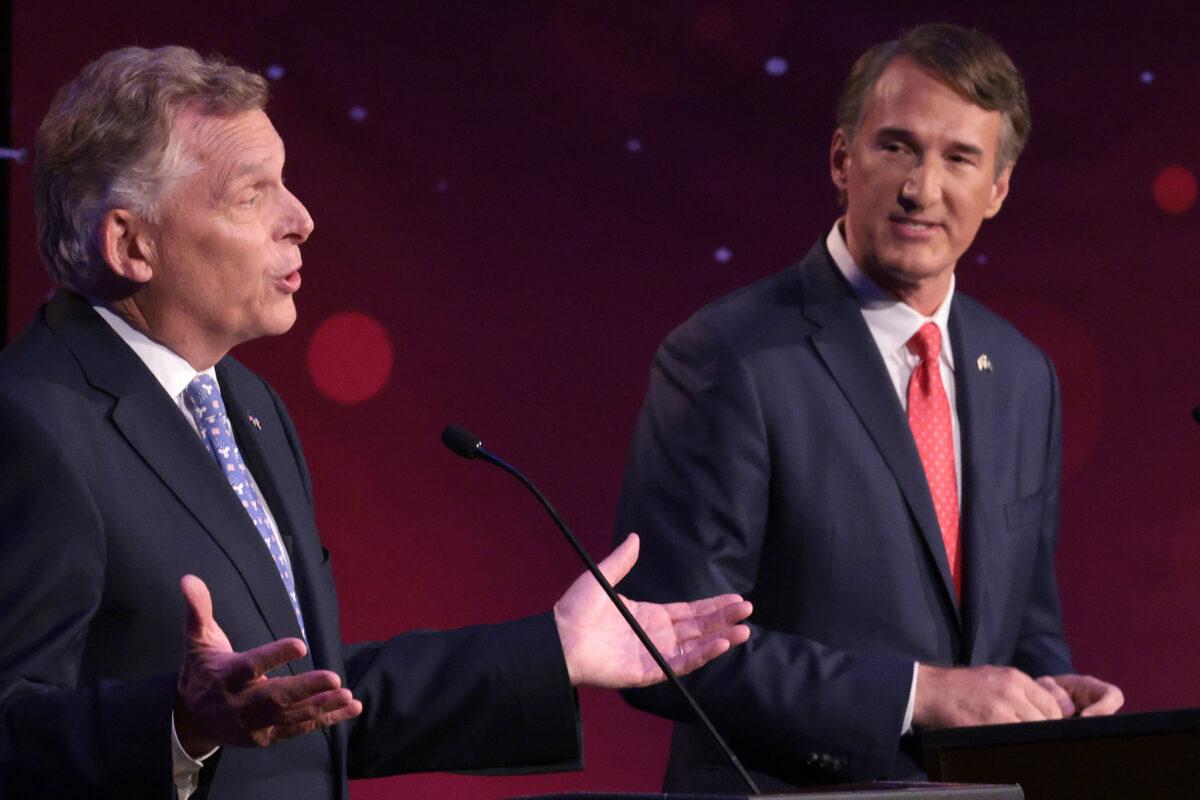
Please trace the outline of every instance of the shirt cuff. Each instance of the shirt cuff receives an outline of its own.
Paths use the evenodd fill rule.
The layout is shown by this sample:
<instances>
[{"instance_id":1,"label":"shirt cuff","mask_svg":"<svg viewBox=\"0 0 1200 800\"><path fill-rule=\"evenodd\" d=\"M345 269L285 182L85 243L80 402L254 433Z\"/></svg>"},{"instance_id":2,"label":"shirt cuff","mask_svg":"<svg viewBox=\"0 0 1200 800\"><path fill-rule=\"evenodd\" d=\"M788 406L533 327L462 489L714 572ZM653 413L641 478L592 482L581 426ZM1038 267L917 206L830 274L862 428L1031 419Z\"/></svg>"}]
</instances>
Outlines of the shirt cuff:
<instances>
[{"instance_id":1,"label":"shirt cuff","mask_svg":"<svg viewBox=\"0 0 1200 800\"><path fill-rule=\"evenodd\" d=\"M174 715L172 710L171 724L172 742L172 766L173 778L176 789L177 800L187 800L197 790L200 772L206 760L216 753L219 748L214 748L195 759L188 754L179 741L174 721Z\"/></svg>"},{"instance_id":2,"label":"shirt cuff","mask_svg":"<svg viewBox=\"0 0 1200 800\"><path fill-rule=\"evenodd\" d=\"M914 661L913 674L909 696L902 727L902 735L906 735L913 732L913 727L912 723L915 707L915 697L917 686L917 678L919 663Z\"/></svg>"}]
</instances>

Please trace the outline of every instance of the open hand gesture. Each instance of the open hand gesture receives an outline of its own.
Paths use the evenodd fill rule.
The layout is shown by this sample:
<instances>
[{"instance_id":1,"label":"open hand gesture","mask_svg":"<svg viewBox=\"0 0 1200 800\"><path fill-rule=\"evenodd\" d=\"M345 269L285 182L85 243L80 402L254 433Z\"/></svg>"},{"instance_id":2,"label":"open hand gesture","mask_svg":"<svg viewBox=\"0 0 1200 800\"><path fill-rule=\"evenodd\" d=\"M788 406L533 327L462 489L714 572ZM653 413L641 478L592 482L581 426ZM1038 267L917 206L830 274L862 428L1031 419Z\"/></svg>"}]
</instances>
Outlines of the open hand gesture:
<instances>
[{"instance_id":1,"label":"open hand gesture","mask_svg":"<svg viewBox=\"0 0 1200 800\"><path fill-rule=\"evenodd\" d=\"M554 613L572 685L587 685L606 688L621 688L645 686L664 680L665 676L590 573L584 572L554 606ZM728 594L693 601L664 604L632 601L621 597L676 673L682 675L696 669L749 638L749 628L740 622L750 615L753 606L738 595ZM623 543L598 565L606 580L615 585L631 570L637 558L640 543L637 535L631 533Z\"/></svg>"},{"instance_id":2,"label":"open hand gesture","mask_svg":"<svg viewBox=\"0 0 1200 800\"><path fill-rule=\"evenodd\" d=\"M230 641L213 617L212 600L206 585L197 576L185 575L179 583L188 605L185 633L184 658L179 677L175 713L176 732L181 745L194 757L221 745L262 746L355 717L362 711L362 705L341 683L338 673L317 669L300 675L270 678L266 673L306 653L306 644L298 638L286 638L239 653L233 651Z\"/></svg>"}]
</instances>

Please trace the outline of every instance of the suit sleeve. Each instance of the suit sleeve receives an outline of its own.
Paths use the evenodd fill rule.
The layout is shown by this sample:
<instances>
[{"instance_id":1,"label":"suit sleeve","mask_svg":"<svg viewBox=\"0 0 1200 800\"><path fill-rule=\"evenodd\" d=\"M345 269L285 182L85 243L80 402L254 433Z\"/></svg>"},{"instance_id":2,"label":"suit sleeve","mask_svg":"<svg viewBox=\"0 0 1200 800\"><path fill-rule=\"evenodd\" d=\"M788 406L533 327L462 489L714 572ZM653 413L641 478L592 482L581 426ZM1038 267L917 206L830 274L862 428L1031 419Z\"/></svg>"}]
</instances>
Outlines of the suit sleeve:
<instances>
[{"instance_id":1,"label":"suit sleeve","mask_svg":"<svg viewBox=\"0 0 1200 800\"><path fill-rule=\"evenodd\" d=\"M634 529L643 537L641 559L620 589L633 598L665 601L738 591L754 600L757 575L769 526L773 494L785 490L772 482L772 460L787 455L774 452L756 386L742 362L695 319L678 328L662 345L652 367L649 388L632 440L616 521L617 539ZM783 630L753 624L750 641L687 678L697 698L746 763L785 777L825 772L829 778L866 780L887 777L896 754L913 675L912 660L840 650ZM675 719L691 719L667 687L625 692L632 705ZM787 530L786 536L805 536L804 530Z\"/></svg>"},{"instance_id":2,"label":"suit sleeve","mask_svg":"<svg viewBox=\"0 0 1200 800\"><path fill-rule=\"evenodd\" d=\"M484 625L444 632L411 632L382 642L356 645L347 650L347 684L363 702L364 712L353 721L350 736L349 775L353 778L421 771L467 771L484 773L541 772L581 768L582 744L575 692L571 688L552 614L547 614L495 625Z\"/></svg>"},{"instance_id":3,"label":"suit sleeve","mask_svg":"<svg viewBox=\"0 0 1200 800\"><path fill-rule=\"evenodd\" d=\"M1054 369L1048 358L1043 357L1050 389L1050 417L1041 495L1043 503L1039 524L1038 551L1033 579L1014 658L1013 665L1034 677L1075 672L1063 632L1055 563L1059 515L1059 503L1062 455L1061 404L1058 380Z\"/></svg>"},{"instance_id":4,"label":"suit sleeve","mask_svg":"<svg viewBox=\"0 0 1200 800\"><path fill-rule=\"evenodd\" d=\"M60 443L21 406L0 395L0 797L172 798L170 713L174 703L176 674L131 683L103 682L81 685L79 679L88 625L102 595L105 565L104 536L99 514L84 483Z\"/></svg>"}]
</instances>

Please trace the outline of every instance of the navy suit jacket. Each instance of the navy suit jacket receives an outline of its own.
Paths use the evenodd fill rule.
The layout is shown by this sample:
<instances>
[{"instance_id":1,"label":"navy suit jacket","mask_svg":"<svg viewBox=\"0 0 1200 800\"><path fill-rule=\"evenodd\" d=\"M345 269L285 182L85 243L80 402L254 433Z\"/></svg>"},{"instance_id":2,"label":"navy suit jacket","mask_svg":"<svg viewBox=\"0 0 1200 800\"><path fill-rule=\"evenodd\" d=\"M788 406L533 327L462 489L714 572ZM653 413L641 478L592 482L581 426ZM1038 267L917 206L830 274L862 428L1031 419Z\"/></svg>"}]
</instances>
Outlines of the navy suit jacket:
<instances>
[{"instance_id":1,"label":"navy suit jacket","mask_svg":"<svg viewBox=\"0 0 1200 800\"><path fill-rule=\"evenodd\" d=\"M274 562L209 452L149 370L83 299L61 291L0 356L0 796L171 798L170 718L181 657L185 606L177 584L186 572L200 576L211 589L216 619L238 651L301 633ZM577 766L579 751L576 708L551 615L445 633L414 633L382 641L343 646L330 560L316 533L309 476L294 428L277 394L261 379L227 356L215 368L241 452L271 508L290 554L309 639L309 654L276 671L285 674L320 668L337 671L365 706L359 719L259 749L226 747L203 772L199 798L345 798L349 778L421 770L522 769Z\"/></svg>"},{"instance_id":2,"label":"navy suit jacket","mask_svg":"<svg viewBox=\"0 0 1200 800\"><path fill-rule=\"evenodd\" d=\"M1069 654L1062 635L1054 565L1060 465L1060 408L1056 376L1048 359L1012 327L961 293L955 294L949 320L962 439L964 585L962 603L956 601L930 491L901 405L853 294L819 241L798 265L716 301L669 334L654 360L648 392L632 440L615 529L642 534L641 560L620 588L631 597L651 599L739 592L755 603L751 641L688 679L698 698L744 760L773 789L814 782L919 776L919 762L899 742L915 661L946 665L1011 664L1035 676L1071 671ZM738 789L738 783L696 726L677 723L668 775L671 790ZM632 704L679 719L689 718L666 689L627 692Z\"/></svg>"}]
</instances>

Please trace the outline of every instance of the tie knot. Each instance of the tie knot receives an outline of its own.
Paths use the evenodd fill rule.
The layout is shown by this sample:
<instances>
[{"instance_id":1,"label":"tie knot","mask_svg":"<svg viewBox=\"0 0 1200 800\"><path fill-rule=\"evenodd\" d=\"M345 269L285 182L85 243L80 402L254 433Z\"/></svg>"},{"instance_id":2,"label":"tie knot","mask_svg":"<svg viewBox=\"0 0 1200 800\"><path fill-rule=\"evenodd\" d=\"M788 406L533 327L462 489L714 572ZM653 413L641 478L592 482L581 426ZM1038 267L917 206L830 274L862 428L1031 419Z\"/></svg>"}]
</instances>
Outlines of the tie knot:
<instances>
[{"instance_id":1,"label":"tie knot","mask_svg":"<svg viewBox=\"0 0 1200 800\"><path fill-rule=\"evenodd\" d=\"M220 408L221 393L217 382L210 376L206 374L198 374L184 389L185 396L192 406L199 410L211 409L215 410Z\"/></svg>"},{"instance_id":2,"label":"tie knot","mask_svg":"<svg viewBox=\"0 0 1200 800\"><path fill-rule=\"evenodd\" d=\"M940 354L941 342L941 335L938 326L932 322L927 322L909 339L906 345L909 351L921 358L922 362L936 362Z\"/></svg>"}]
</instances>

